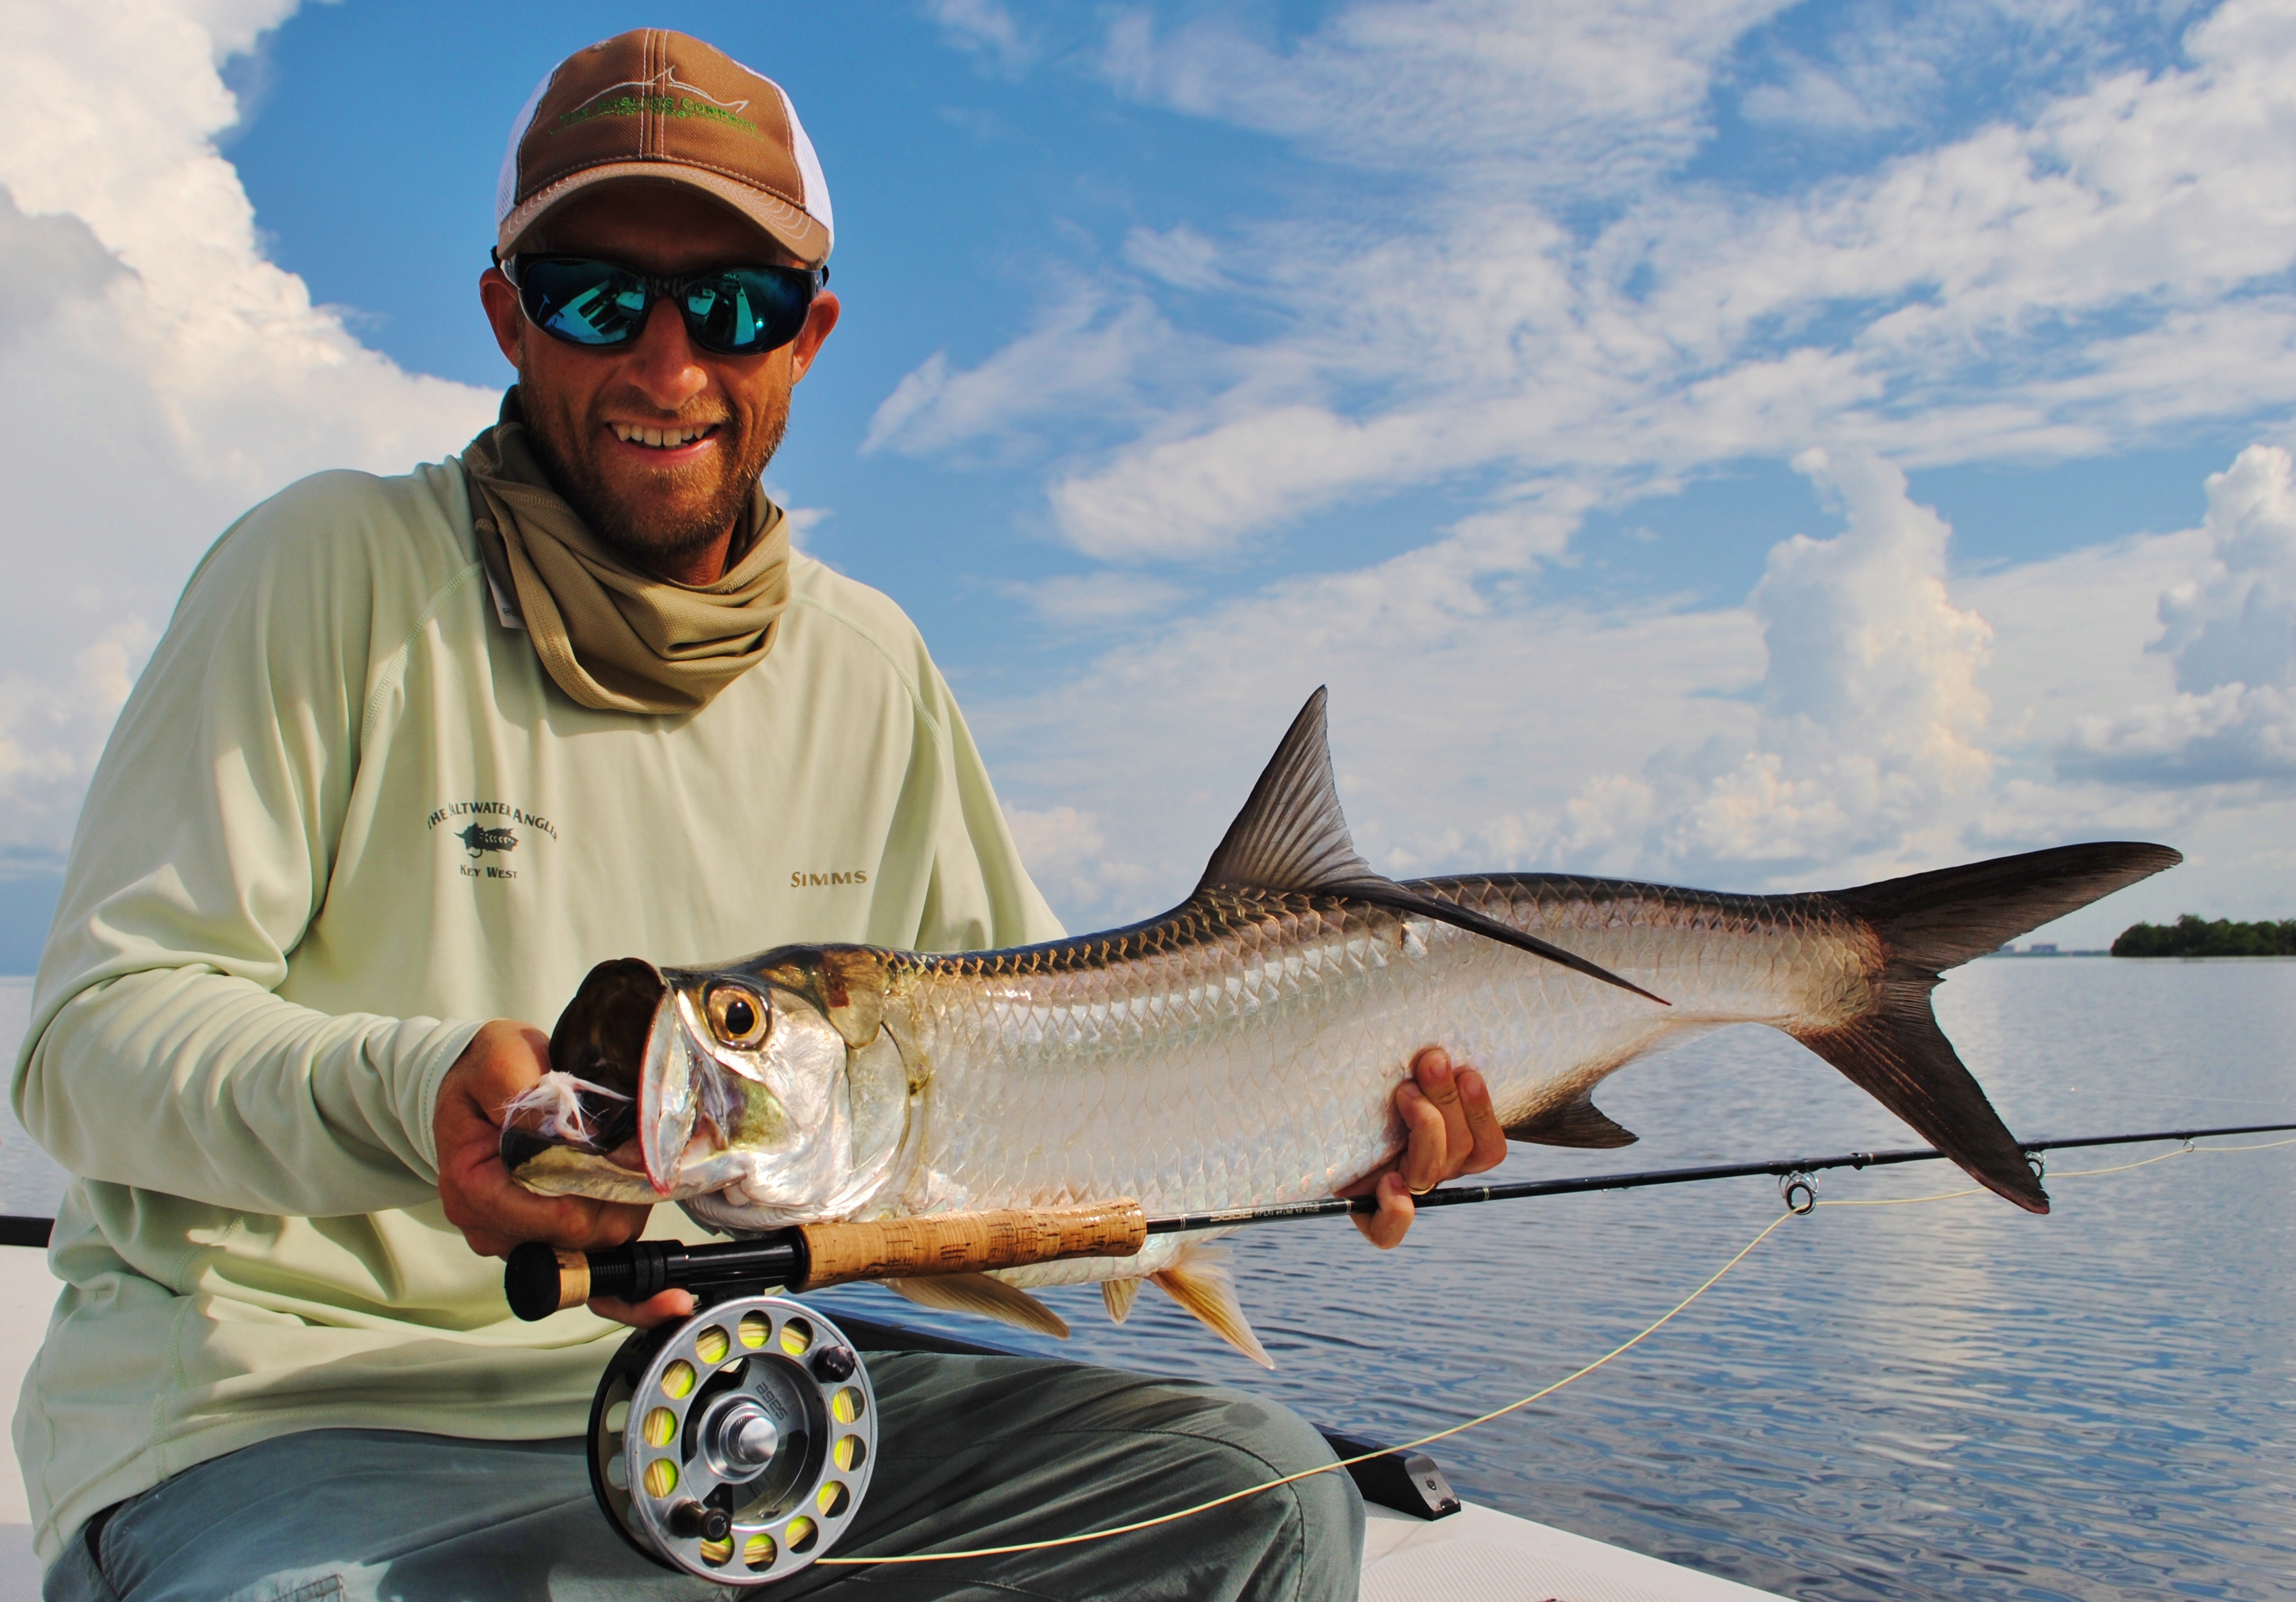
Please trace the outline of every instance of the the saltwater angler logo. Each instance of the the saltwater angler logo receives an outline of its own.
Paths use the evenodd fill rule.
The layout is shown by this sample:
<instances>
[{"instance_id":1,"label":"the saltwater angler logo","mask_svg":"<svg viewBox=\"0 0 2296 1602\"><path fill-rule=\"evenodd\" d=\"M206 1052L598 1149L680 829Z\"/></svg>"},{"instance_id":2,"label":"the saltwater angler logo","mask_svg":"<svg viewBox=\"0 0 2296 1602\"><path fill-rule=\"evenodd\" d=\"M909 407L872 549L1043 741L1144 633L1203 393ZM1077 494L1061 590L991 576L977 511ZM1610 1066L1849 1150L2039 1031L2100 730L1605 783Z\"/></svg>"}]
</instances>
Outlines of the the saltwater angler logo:
<instances>
[{"instance_id":1,"label":"the saltwater angler logo","mask_svg":"<svg viewBox=\"0 0 2296 1602\"><path fill-rule=\"evenodd\" d=\"M502 852L514 850L519 842L515 832L506 828L489 828L482 825L472 824L454 836L461 841L474 860L488 852Z\"/></svg>"},{"instance_id":2,"label":"the saltwater angler logo","mask_svg":"<svg viewBox=\"0 0 2296 1602\"><path fill-rule=\"evenodd\" d=\"M484 860L490 855L500 856L515 850L521 842L515 825L554 842L559 835L555 826L546 817L503 801L451 802L434 810L426 820L426 829L435 830L452 818L477 816L462 829L444 831L447 836L459 842L474 865L457 865L462 876L472 879L515 880L520 872L501 863ZM504 820L496 824L480 820L488 818Z\"/></svg>"}]
</instances>

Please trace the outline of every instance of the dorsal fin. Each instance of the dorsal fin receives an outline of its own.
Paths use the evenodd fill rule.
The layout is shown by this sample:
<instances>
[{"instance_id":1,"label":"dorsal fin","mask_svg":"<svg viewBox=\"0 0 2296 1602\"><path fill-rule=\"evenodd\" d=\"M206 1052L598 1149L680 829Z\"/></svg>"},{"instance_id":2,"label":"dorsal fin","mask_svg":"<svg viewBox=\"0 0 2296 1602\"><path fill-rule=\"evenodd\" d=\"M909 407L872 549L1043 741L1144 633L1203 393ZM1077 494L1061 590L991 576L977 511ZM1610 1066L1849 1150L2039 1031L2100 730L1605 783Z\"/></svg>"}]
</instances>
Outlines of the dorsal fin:
<instances>
[{"instance_id":1,"label":"dorsal fin","mask_svg":"<svg viewBox=\"0 0 2296 1602\"><path fill-rule=\"evenodd\" d=\"M1502 941L1667 1006L1663 999L1574 953L1457 905L1409 890L1373 870L1353 845L1337 795L1328 746L1326 719L1327 688L1320 686L1300 712L1209 863L1197 890L1282 891L1342 896L1439 921Z\"/></svg>"},{"instance_id":2,"label":"dorsal fin","mask_svg":"<svg viewBox=\"0 0 2296 1602\"><path fill-rule=\"evenodd\" d=\"M1327 687L1319 686L1299 713L1208 865L1199 888L1264 889L1331 892L1330 886L1380 879L1354 847L1339 801L1329 752L1326 718Z\"/></svg>"},{"instance_id":3,"label":"dorsal fin","mask_svg":"<svg viewBox=\"0 0 2296 1602\"><path fill-rule=\"evenodd\" d=\"M1638 1138L1594 1106L1590 1092L1582 1092L1568 1101L1544 1109L1531 1116L1505 1127L1505 1133L1510 1140L1562 1146L1607 1150L1636 1143Z\"/></svg>"}]
</instances>

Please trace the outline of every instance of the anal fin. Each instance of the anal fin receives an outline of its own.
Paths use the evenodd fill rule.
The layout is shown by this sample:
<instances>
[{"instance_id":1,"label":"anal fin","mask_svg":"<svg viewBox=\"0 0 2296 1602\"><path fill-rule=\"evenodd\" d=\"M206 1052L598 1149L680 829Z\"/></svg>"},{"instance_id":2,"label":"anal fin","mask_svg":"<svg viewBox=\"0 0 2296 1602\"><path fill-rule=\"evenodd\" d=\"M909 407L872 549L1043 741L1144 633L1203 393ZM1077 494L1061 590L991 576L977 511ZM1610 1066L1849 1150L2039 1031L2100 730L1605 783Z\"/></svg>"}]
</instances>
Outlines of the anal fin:
<instances>
[{"instance_id":1,"label":"anal fin","mask_svg":"<svg viewBox=\"0 0 2296 1602\"><path fill-rule=\"evenodd\" d=\"M1529 1118L1506 1127L1504 1132L1510 1140L1567 1147L1611 1149L1635 1144L1639 1138L1594 1106L1590 1092L1584 1092L1566 1102L1544 1109Z\"/></svg>"},{"instance_id":2,"label":"anal fin","mask_svg":"<svg viewBox=\"0 0 2296 1602\"><path fill-rule=\"evenodd\" d=\"M1102 1280L1100 1286L1105 1308L1111 1321L1120 1325L1126 1321L1144 1281L1138 1278Z\"/></svg>"},{"instance_id":3,"label":"anal fin","mask_svg":"<svg viewBox=\"0 0 2296 1602\"><path fill-rule=\"evenodd\" d=\"M983 1317L1064 1340L1069 1337L1070 1328L1058 1314L1035 1297L980 1272L881 1280L886 1288L922 1307Z\"/></svg>"},{"instance_id":4,"label":"anal fin","mask_svg":"<svg viewBox=\"0 0 2296 1602\"><path fill-rule=\"evenodd\" d=\"M1245 1356L1261 1367L1272 1369L1275 1364L1252 1331L1242 1312L1227 1266L1226 1250L1203 1244L1186 1245L1173 1265L1149 1277L1152 1282Z\"/></svg>"}]
</instances>

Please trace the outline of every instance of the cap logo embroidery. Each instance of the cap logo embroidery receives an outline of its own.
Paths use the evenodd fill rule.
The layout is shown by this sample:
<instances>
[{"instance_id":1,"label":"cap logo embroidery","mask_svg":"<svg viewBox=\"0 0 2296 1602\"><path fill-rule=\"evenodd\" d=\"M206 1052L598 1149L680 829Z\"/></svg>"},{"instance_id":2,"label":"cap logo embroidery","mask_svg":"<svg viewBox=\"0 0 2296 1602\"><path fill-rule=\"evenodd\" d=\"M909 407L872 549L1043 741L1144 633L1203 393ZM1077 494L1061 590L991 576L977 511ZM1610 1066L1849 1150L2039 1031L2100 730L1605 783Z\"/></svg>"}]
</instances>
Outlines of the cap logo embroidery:
<instances>
[{"instance_id":1,"label":"cap logo embroidery","mask_svg":"<svg viewBox=\"0 0 2296 1602\"><path fill-rule=\"evenodd\" d=\"M552 131L562 132L598 117L642 115L649 112L660 116L709 119L763 138L763 133L754 122L740 115L750 103L747 100L722 102L697 86L676 78L676 68L666 68L649 80L629 80L606 87L556 119Z\"/></svg>"}]
</instances>

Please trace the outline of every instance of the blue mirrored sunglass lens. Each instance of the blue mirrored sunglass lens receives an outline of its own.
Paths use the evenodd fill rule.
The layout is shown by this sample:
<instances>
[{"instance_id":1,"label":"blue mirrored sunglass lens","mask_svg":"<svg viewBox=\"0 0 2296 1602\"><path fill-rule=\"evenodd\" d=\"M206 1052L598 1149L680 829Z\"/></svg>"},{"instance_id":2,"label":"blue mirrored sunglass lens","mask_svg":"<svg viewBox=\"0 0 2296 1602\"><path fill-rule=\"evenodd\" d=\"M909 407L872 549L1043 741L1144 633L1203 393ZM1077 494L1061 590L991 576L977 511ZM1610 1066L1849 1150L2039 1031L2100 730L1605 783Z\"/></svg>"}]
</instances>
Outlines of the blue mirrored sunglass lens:
<instances>
[{"instance_id":1,"label":"blue mirrored sunglass lens","mask_svg":"<svg viewBox=\"0 0 2296 1602\"><path fill-rule=\"evenodd\" d=\"M802 275L745 271L731 273L690 289L685 303L689 327L704 344L730 354L774 349L793 339L802 325L810 300L810 283Z\"/></svg>"},{"instance_id":2,"label":"blue mirrored sunglass lens","mask_svg":"<svg viewBox=\"0 0 2296 1602\"><path fill-rule=\"evenodd\" d=\"M758 354L788 344L803 327L814 289L812 275L791 269L737 268L686 283L678 306L691 338L703 348L722 354ZM529 317L542 328L570 342L596 348L624 343L638 335L652 301L652 289L645 278L608 263L576 259L546 259L521 262L521 298Z\"/></svg>"},{"instance_id":3,"label":"blue mirrored sunglass lens","mask_svg":"<svg viewBox=\"0 0 2296 1602\"><path fill-rule=\"evenodd\" d=\"M592 346L618 344L634 337L642 323L649 297L644 282L633 275L583 264L544 261L527 265L521 287L528 313L540 327L574 342Z\"/></svg>"}]
</instances>

